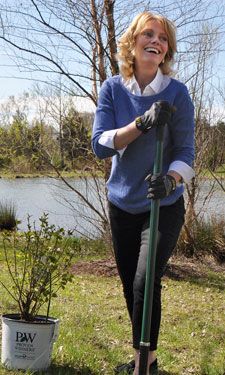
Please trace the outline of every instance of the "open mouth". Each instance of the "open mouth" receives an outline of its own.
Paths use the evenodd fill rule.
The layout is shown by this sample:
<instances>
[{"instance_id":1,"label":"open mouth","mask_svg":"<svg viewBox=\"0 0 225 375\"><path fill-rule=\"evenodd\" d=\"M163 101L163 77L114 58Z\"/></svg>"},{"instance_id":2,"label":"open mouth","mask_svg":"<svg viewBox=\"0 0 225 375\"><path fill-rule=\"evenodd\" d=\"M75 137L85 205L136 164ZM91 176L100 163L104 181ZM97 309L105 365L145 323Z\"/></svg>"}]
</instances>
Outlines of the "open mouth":
<instances>
[{"instance_id":1,"label":"open mouth","mask_svg":"<svg viewBox=\"0 0 225 375\"><path fill-rule=\"evenodd\" d=\"M157 54L157 55L161 53L156 49L154 48L150 48L148 47L144 49L146 52Z\"/></svg>"}]
</instances>

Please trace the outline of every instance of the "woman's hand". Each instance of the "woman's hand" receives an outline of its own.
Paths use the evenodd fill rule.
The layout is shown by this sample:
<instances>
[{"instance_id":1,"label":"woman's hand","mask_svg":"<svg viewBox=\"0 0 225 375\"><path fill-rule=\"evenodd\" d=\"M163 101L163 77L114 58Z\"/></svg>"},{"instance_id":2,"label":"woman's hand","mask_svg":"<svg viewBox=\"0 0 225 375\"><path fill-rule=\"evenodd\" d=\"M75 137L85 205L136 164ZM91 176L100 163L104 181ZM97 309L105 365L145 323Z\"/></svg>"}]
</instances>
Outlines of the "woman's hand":
<instances>
[{"instance_id":1,"label":"woman's hand","mask_svg":"<svg viewBox=\"0 0 225 375\"><path fill-rule=\"evenodd\" d=\"M146 111L143 115L136 118L136 126L138 130L145 134L146 133L152 128L159 125L170 124L171 120L171 116L174 111L175 113L175 107L171 106L167 101L160 100L152 104L152 105L149 110Z\"/></svg>"},{"instance_id":2,"label":"woman's hand","mask_svg":"<svg viewBox=\"0 0 225 375\"><path fill-rule=\"evenodd\" d=\"M130 143L141 135L141 133L147 133L152 127L164 124L166 123L170 125L172 113L176 111L176 108L172 106L166 101L162 101L155 102L144 114L128 125L123 127L118 130L114 138L114 146L116 150L120 150L127 146Z\"/></svg>"},{"instance_id":3,"label":"woman's hand","mask_svg":"<svg viewBox=\"0 0 225 375\"><path fill-rule=\"evenodd\" d=\"M145 179L148 183L148 191L147 198L154 199L162 199L169 196L175 191L176 185L176 181L174 177L168 174L164 175L160 174L149 174Z\"/></svg>"}]
</instances>

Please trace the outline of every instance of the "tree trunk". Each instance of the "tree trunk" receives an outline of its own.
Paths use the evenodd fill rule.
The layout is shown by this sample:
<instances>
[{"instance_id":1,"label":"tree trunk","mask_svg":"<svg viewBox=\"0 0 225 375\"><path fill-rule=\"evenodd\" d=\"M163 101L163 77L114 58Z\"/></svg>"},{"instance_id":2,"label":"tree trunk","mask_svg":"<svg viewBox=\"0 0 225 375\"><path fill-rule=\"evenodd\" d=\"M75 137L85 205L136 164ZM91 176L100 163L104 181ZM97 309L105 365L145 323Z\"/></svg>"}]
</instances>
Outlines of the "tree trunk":
<instances>
[{"instance_id":1,"label":"tree trunk","mask_svg":"<svg viewBox=\"0 0 225 375\"><path fill-rule=\"evenodd\" d=\"M108 42L110 53L110 58L111 64L110 66L112 75L116 75L119 74L119 66L116 58L117 48L115 33L114 14L114 5L115 1L113 0L105 0L104 5L105 8L108 27Z\"/></svg>"},{"instance_id":2,"label":"tree trunk","mask_svg":"<svg viewBox=\"0 0 225 375\"><path fill-rule=\"evenodd\" d=\"M91 10L92 14L93 22L95 33L97 44L97 55L98 59L99 75L100 84L102 84L105 80L107 78L106 74L106 70L104 62L104 51L102 39L101 34L101 28L98 21L98 17L96 7L95 0L90 0L91 6Z\"/></svg>"}]
</instances>

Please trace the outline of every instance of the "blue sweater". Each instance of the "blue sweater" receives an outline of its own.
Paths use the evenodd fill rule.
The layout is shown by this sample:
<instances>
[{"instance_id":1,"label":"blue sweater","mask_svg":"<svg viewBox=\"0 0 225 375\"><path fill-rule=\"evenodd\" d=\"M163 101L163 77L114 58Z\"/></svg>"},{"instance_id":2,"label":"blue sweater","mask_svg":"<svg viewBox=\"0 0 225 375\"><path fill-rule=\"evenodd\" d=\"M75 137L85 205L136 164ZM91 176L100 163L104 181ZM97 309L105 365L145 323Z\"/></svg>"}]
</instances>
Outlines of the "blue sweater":
<instances>
[{"instance_id":1,"label":"blue sweater","mask_svg":"<svg viewBox=\"0 0 225 375\"><path fill-rule=\"evenodd\" d=\"M175 160L183 161L191 167L194 157L194 108L185 85L176 80L172 79L169 85L159 94L151 96L138 96L131 93L125 88L121 81L121 76L114 76L105 81L100 90L98 106L96 110L92 139L92 147L97 157L101 159L112 157L112 166L110 178L107 182L108 196L109 201L123 210L134 214L148 211L150 208L150 200L146 198L147 194L147 183L144 178L153 171L156 146L156 132L154 128L150 130L147 134L142 134L136 139L128 145L122 157L119 156L118 151L102 145L97 142L104 131L120 128L134 121L136 117L141 115L150 108L153 103L159 100L166 100L172 105L176 106L177 110L173 115L170 127L166 126L165 133L163 157L163 174L167 173L170 164ZM171 205L181 196L184 190L183 184L175 190L172 195L160 201L160 205Z\"/></svg>"}]
</instances>

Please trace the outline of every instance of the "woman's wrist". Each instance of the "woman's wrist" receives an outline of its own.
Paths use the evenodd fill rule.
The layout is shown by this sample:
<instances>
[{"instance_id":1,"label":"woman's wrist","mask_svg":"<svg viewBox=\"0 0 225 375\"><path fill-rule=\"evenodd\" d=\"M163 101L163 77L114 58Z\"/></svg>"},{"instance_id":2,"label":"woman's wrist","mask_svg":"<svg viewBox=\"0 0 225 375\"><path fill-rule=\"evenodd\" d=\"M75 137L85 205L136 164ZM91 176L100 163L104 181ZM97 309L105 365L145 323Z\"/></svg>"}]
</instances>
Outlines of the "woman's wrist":
<instances>
[{"instance_id":1,"label":"woman's wrist","mask_svg":"<svg viewBox=\"0 0 225 375\"><path fill-rule=\"evenodd\" d=\"M125 147L137 138L143 133L137 129L136 126L135 121L133 121L133 122L119 129L118 130L115 135L114 138L114 148L117 150L123 149Z\"/></svg>"}]
</instances>

